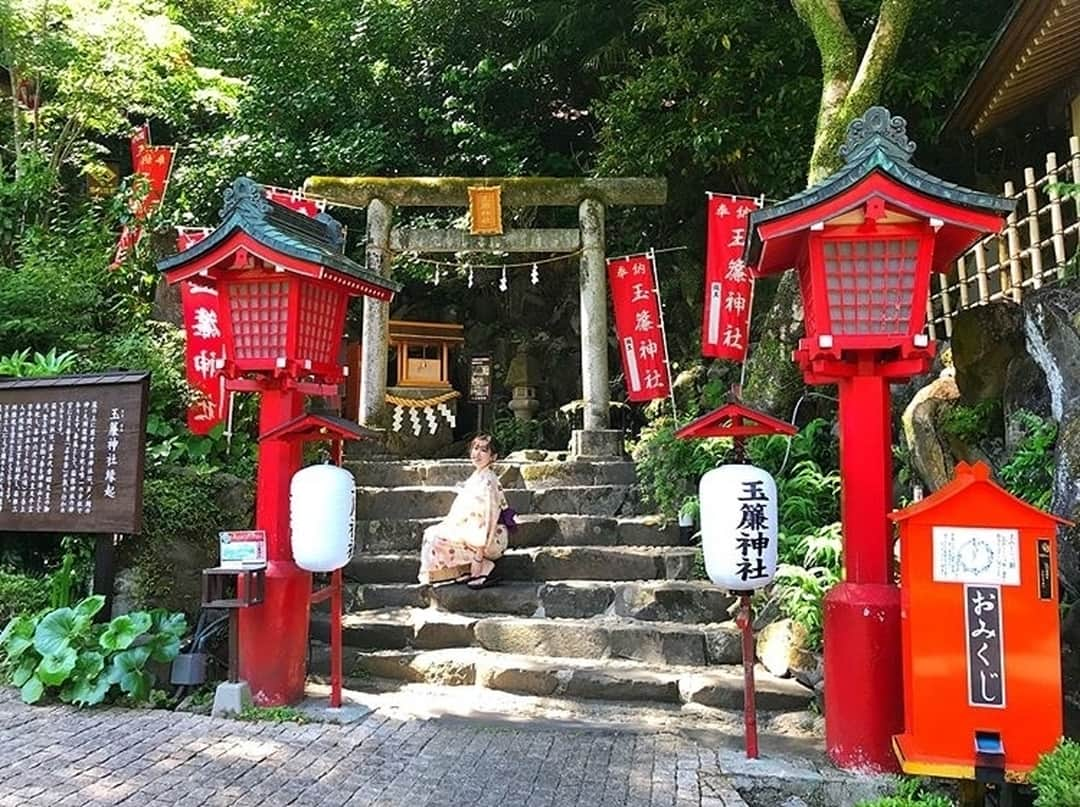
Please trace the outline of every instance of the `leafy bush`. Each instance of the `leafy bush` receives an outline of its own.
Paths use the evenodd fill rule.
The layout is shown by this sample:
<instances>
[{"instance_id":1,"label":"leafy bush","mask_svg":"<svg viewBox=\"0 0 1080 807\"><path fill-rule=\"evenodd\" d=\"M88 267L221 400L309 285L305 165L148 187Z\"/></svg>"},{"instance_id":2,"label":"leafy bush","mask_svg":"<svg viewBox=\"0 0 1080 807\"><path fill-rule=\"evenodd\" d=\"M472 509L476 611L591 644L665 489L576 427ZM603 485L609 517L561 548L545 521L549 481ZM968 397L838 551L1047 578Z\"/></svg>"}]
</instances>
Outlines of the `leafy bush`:
<instances>
[{"instance_id":1,"label":"leafy bush","mask_svg":"<svg viewBox=\"0 0 1080 807\"><path fill-rule=\"evenodd\" d=\"M1013 422L1022 429L1025 435L1017 444L1011 456L998 472L1003 484L1010 492L1038 508L1045 509L1049 507L1053 495L1054 461L1053 449L1057 434L1056 423L1025 410L1019 410L1012 415Z\"/></svg>"},{"instance_id":2,"label":"leafy bush","mask_svg":"<svg viewBox=\"0 0 1080 807\"><path fill-rule=\"evenodd\" d=\"M6 620L18 614L38 612L50 604L50 586L48 578L0 570L0 619Z\"/></svg>"},{"instance_id":3,"label":"leafy bush","mask_svg":"<svg viewBox=\"0 0 1080 807\"><path fill-rule=\"evenodd\" d=\"M1040 757L1039 761L1030 778L1036 790L1035 807L1080 807L1080 743L1064 738L1053 751Z\"/></svg>"},{"instance_id":4,"label":"leafy bush","mask_svg":"<svg viewBox=\"0 0 1080 807\"><path fill-rule=\"evenodd\" d=\"M540 448L542 444L543 434L542 423L537 420L522 420L515 417L495 419L492 431L495 438L503 455L520 450Z\"/></svg>"},{"instance_id":5,"label":"leafy bush","mask_svg":"<svg viewBox=\"0 0 1080 807\"><path fill-rule=\"evenodd\" d=\"M6 356L0 356L0 376L27 377L43 377L60 375L73 370L78 357L71 351L67 351L57 354L55 346L45 354L36 351L31 359L29 347Z\"/></svg>"},{"instance_id":6,"label":"leafy bush","mask_svg":"<svg viewBox=\"0 0 1080 807\"><path fill-rule=\"evenodd\" d=\"M150 696L155 676L146 669L148 662L170 663L179 653L180 639L186 630L185 615L158 609L148 612L134 612L117 617L107 624L93 622L94 617L104 605L105 598L99 594L81 600L74 608L59 608L38 616L21 615L10 620L0 636L0 648L5 653L4 668L10 683L20 688L22 701L34 704L47 695L57 695L63 702L79 705L93 705L103 702L116 686L133 701L146 701Z\"/></svg>"},{"instance_id":7,"label":"leafy bush","mask_svg":"<svg viewBox=\"0 0 1080 807\"><path fill-rule=\"evenodd\" d=\"M685 503L695 500L701 475L730 460L731 441L727 439L708 439L680 440L675 437L676 426L669 416L658 418L641 430L640 438L631 450L643 496L647 503L668 517L675 518Z\"/></svg>"},{"instance_id":8,"label":"leafy bush","mask_svg":"<svg viewBox=\"0 0 1080 807\"><path fill-rule=\"evenodd\" d=\"M806 628L810 649L817 649L821 646L823 623L823 601L826 594L841 578L841 529L839 521L819 528L808 534L795 536L781 533L778 550L779 562L772 595L783 613Z\"/></svg>"},{"instance_id":9,"label":"leafy bush","mask_svg":"<svg viewBox=\"0 0 1080 807\"><path fill-rule=\"evenodd\" d=\"M971 406L957 404L946 410L942 415L941 426L944 432L969 445L975 445L992 436L1000 436L1003 422L1002 404L1000 399L990 399Z\"/></svg>"},{"instance_id":10,"label":"leafy bush","mask_svg":"<svg viewBox=\"0 0 1080 807\"><path fill-rule=\"evenodd\" d=\"M872 800L859 802L855 807L953 807L953 803L947 796L929 791L920 779L911 778L901 780L893 795Z\"/></svg>"}]
</instances>

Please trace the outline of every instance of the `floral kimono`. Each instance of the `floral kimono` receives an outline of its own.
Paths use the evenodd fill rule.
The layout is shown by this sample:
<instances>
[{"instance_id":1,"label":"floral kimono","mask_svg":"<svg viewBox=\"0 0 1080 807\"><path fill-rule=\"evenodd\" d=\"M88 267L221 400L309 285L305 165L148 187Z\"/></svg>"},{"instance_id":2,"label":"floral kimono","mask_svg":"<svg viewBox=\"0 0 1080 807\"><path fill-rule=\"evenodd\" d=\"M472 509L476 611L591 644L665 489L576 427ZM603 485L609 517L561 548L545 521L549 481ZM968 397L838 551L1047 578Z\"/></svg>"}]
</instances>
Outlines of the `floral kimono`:
<instances>
[{"instance_id":1,"label":"floral kimono","mask_svg":"<svg viewBox=\"0 0 1080 807\"><path fill-rule=\"evenodd\" d=\"M507 507L506 499L494 470L490 466L473 472L455 499L447 516L442 521L425 529L422 545L419 578L421 583L432 583L452 579L470 572L472 565L484 559L495 560L505 551L508 539L507 528L499 523L500 512Z\"/></svg>"}]
</instances>

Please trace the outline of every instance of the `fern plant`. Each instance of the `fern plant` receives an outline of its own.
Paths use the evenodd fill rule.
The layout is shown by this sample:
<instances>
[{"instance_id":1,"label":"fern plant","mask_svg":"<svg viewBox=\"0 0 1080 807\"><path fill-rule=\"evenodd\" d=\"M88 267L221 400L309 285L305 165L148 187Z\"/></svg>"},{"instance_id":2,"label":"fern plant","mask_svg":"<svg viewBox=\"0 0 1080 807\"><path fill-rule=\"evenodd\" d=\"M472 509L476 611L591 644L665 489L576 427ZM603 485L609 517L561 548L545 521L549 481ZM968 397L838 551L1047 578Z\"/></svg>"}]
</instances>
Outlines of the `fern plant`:
<instances>
[{"instance_id":1,"label":"fern plant","mask_svg":"<svg viewBox=\"0 0 1080 807\"><path fill-rule=\"evenodd\" d=\"M999 470L999 476L1004 486L1016 496L1041 509L1049 508L1053 494L1054 464L1054 447L1058 429L1054 422L1026 410L1019 410L1012 415L1013 422L1022 429L1025 436L1019 441L1010 458Z\"/></svg>"}]
</instances>

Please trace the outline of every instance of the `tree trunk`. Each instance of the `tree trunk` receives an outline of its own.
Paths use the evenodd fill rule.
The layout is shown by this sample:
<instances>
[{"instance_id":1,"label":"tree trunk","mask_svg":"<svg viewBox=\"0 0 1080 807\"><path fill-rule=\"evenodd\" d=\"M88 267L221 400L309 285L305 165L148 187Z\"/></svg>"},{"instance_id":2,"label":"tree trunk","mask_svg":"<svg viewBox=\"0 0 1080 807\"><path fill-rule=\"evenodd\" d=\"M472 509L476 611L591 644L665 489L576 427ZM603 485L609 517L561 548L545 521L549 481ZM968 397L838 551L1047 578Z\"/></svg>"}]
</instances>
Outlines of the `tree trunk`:
<instances>
[{"instance_id":1,"label":"tree trunk","mask_svg":"<svg viewBox=\"0 0 1080 807\"><path fill-rule=\"evenodd\" d=\"M808 186L815 184L840 167L839 149L850 123L878 101L885 78L894 61L913 11L915 0L882 0L876 25L865 51L859 61L855 41L844 19L838 0L791 0L793 8L812 33L821 56L823 81L813 149L808 172ZM780 280L773 306L767 314L762 335L748 365L745 395L748 401L780 417L789 417L803 389L801 376L790 357L803 333L803 311L795 274L789 271Z\"/></svg>"}]
</instances>

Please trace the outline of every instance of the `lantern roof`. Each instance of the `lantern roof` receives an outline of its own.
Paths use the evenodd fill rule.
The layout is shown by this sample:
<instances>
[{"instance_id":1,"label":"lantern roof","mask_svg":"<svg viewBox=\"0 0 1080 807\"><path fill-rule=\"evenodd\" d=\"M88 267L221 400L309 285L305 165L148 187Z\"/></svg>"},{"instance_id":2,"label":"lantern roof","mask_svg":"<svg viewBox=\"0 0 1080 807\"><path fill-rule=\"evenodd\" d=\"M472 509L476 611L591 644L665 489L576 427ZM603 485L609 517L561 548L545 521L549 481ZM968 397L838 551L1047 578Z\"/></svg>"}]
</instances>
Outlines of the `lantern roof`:
<instances>
[{"instance_id":1,"label":"lantern roof","mask_svg":"<svg viewBox=\"0 0 1080 807\"><path fill-rule=\"evenodd\" d=\"M938 509L955 497L966 492L969 496L971 488L981 488L984 493L1005 503L1008 507L1008 511L987 507L985 501L974 510L978 512L997 513L1011 511L1010 518L1017 519L1022 514L1041 523L1071 525L1070 521L1035 507L1010 493L990 479L990 468L983 462L979 461L971 464L962 461L957 464L954 479L929 496L903 509L890 513L887 518L898 523Z\"/></svg>"},{"instance_id":2,"label":"lantern roof","mask_svg":"<svg viewBox=\"0 0 1080 807\"><path fill-rule=\"evenodd\" d=\"M300 415L259 436L260 441L271 439L281 439L292 442L306 442L320 440L346 440L379 439L379 433L350 420L333 415L312 413L308 412Z\"/></svg>"},{"instance_id":3,"label":"lantern roof","mask_svg":"<svg viewBox=\"0 0 1080 807\"><path fill-rule=\"evenodd\" d=\"M716 437L742 437L777 434L794 435L799 431L794 425L780 420L736 402L730 402L682 427L674 435L680 439Z\"/></svg>"},{"instance_id":4,"label":"lantern roof","mask_svg":"<svg viewBox=\"0 0 1080 807\"><path fill-rule=\"evenodd\" d=\"M188 249L158 261L155 267L161 272L174 274L170 281L181 280L214 266L228 254L246 246L259 256L288 270L295 270L294 262L338 272L360 282L363 293L387 300L402 288L401 284L370 271L344 255L345 240L343 227L337 220L324 213L312 218L267 199L260 184L247 177L238 177L226 191L219 226L204 239ZM270 251L261 255L257 246Z\"/></svg>"},{"instance_id":5,"label":"lantern roof","mask_svg":"<svg viewBox=\"0 0 1080 807\"><path fill-rule=\"evenodd\" d=\"M762 274L789 269L795 262L791 249L779 249L774 255L764 256L766 241L804 234L813 225L857 208L873 195L885 196L889 206L927 218L938 218L948 237L937 240L946 243L948 255L935 253L934 268L941 269L984 233L1000 230L1001 218L1014 210L1015 200L966 188L939 178L912 165L909 161L917 146L906 135L906 120L877 105L849 124L844 145L838 150L845 161L844 166L818 183L773 206L750 212L745 260Z\"/></svg>"}]
</instances>

